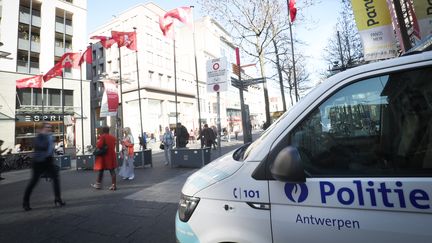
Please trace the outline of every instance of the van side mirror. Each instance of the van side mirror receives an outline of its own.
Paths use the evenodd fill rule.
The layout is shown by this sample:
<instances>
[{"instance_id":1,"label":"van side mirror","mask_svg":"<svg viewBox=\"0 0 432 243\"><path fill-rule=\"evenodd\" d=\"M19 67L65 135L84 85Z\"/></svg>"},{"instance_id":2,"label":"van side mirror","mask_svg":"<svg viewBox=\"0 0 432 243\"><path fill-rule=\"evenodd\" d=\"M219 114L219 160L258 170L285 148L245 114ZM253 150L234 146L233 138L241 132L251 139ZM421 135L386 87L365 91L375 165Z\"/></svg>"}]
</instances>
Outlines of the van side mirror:
<instances>
[{"instance_id":1,"label":"van side mirror","mask_svg":"<svg viewBox=\"0 0 432 243\"><path fill-rule=\"evenodd\" d=\"M286 182L302 183L306 181L306 177L303 166L301 162L301 158L299 153L296 147L288 146L280 151L276 157L274 161L270 166L270 171L272 175L276 180Z\"/></svg>"}]
</instances>

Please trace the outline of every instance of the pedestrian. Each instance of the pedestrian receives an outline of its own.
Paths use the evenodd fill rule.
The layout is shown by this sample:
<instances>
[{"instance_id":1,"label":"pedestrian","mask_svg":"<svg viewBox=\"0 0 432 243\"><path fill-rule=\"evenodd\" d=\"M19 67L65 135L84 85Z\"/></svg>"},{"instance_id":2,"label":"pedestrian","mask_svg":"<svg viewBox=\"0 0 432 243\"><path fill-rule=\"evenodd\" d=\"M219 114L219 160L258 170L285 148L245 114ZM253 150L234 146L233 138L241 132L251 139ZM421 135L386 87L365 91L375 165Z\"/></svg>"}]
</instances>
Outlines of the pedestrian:
<instances>
[{"instance_id":1,"label":"pedestrian","mask_svg":"<svg viewBox=\"0 0 432 243\"><path fill-rule=\"evenodd\" d=\"M189 133L189 141L191 141L191 143L195 143L195 134L192 128Z\"/></svg>"},{"instance_id":2,"label":"pedestrian","mask_svg":"<svg viewBox=\"0 0 432 243\"><path fill-rule=\"evenodd\" d=\"M165 129L165 133L164 133L162 138L162 142L164 145L165 160L165 164L166 166L171 164L171 150L174 144L174 138L168 126Z\"/></svg>"},{"instance_id":3,"label":"pedestrian","mask_svg":"<svg viewBox=\"0 0 432 243\"><path fill-rule=\"evenodd\" d=\"M216 127L216 126L213 125L211 128L211 129L213 132L213 143L212 141L213 149L217 150L215 149L218 149L216 147L218 142L217 140L218 138L217 133L218 135L218 131Z\"/></svg>"},{"instance_id":4,"label":"pedestrian","mask_svg":"<svg viewBox=\"0 0 432 243\"><path fill-rule=\"evenodd\" d=\"M6 148L2 150L1 147L3 145L4 141L2 140L0 140L0 180L6 179L2 177L1 178L1 173L3 169L5 158L1 155L9 148Z\"/></svg>"},{"instance_id":5,"label":"pedestrian","mask_svg":"<svg viewBox=\"0 0 432 243\"><path fill-rule=\"evenodd\" d=\"M147 149L147 142L148 138L147 137L147 133L145 132L143 132L142 136L139 137L140 141L140 145L142 149L143 150Z\"/></svg>"},{"instance_id":6,"label":"pedestrian","mask_svg":"<svg viewBox=\"0 0 432 243\"><path fill-rule=\"evenodd\" d=\"M212 129L207 126L209 125L205 124L198 139L201 139L202 141L202 145L203 143L205 147L209 147L211 148L214 141L214 133Z\"/></svg>"},{"instance_id":7,"label":"pedestrian","mask_svg":"<svg viewBox=\"0 0 432 243\"><path fill-rule=\"evenodd\" d=\"M101 185L103 177L104 170L109 170L111 177L111 185L108 189L113 191L117 189L116 184L116 177L115 168L117 168L117 162L115 149L116 143L116 138L109 134L109 127L102 127L102 132L97 141L96 148L100 150L105 146L105 152L102 154L96 155L94 166L94 170L98 172L97 178L95 184L91 184L92 187L96 189L101 189Z\"/></svg>"},{"instance_id":8,"label":"pedestrian","mask_svg":"<svg viewBox=\"0 0 432 243\"><path fill-rule=\"evenodd\" d=\"M238 140L239 129L239 125L235 125L234 129L235 139Z\"/></svg>"},{"instance_id":9,"label":"pedestrian","mask_svg":"<svg viewBox=\"0 0 432 243\"><path fill-rule=\"evenodd\" d=\"M134 178L134 143L130 128L126 127L125 129L124 127L124 136L122 142L121 141L122 147L122 154L123 163L120 169L119 174L122 178L124 180L133 180Z\"/></svg>"},{"instance_id":10,"label":"pedestrian","mask_svg":"<svg viewBox=\"0 0 432 243\"><path fill-rule=\"evenodd\" d=\"M32 176L27 186L24 194L23 203L23 209L27 211L31 210L30 203L30 196L39 179L42 174L46 174L52 179L54 192L55 196L54 203L57 206L65 206L66 204L61 198L58 168L54 164L53 158L54 148L54 142L52 134L52 125L48 123L44 122L41 127L39 133L34 140L33 145L34 149L34 153L32 163Z\"/></svg>"},{"instance_id":11,"label":"pedestrian","mask_svg":"<svg viewBox=\"0 0 432 243\"><path fill-rule=\"evenodd\" d=\"M189 139L189 133L186 127L180 123L178 123L175 131L176 141L177 141L176 145L178 148L182 148L186 147L187 144Z\"/></svg>"}]
</instances>

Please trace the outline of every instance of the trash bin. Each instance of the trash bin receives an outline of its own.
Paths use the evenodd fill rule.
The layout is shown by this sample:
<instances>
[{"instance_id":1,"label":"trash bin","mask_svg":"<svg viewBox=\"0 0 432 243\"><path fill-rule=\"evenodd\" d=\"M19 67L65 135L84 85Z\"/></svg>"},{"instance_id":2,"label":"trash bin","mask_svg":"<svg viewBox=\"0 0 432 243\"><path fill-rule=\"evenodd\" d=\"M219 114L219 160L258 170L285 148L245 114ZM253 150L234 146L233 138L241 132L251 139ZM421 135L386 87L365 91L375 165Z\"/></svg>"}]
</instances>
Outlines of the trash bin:
<instances>
[{"instance_id":1,"label":"trash bin","mask_svg":"<svg viewBox=\"0 0 432 243\"><path fill-rule=\"evenodd\" d=\"M64 169L71 168L71 160L70 155L62 155L58 156L54 156L54 161L55 165L59 167L60 169Z\"/></svg>"},{"instance_id":2,"label":"trash bin","mask_svg":"<svg viewBox=\"0 0 432 243\"><path fill-rule=\"evenodd\" d=\"M211 154L211 148L197 149L179 148L181 149L172 149L171 152L171 165L173 166L192 167L201 167L210 162Z\"/></svg>"},{"instance_id":3,"label":"trash bin","mask_svg":"<svg viewBox=\"0 0 432 243\"><path fill-rule=\"evenodd\" d=\"M96 156L88 154L90 155L77 155L76 158L76 168L78 171L79 167L81 169L88 170L92 170L94 165L95 159L95 157Z\"/></svg>"},{"instance_id":4,"label":"trash bin","mask_svg":"<svg viewBox=\"0 0 432 243\"><path fill-rule=\"evenodd\" d=\"M152 150L150 149L145 149L144 152L144 166L146 165L150 165L150 167L153 167L152 158Z\"/></svg>"},{"instance_id":5,"label":"trash bin","mask_svg":"<svg viewBox=\"0 0 432 243\"><path fill-rule=\"evenodd\" d=\"M135 167L144 167L143 155L143 151L135 151L134 154L134 162L133 162Z\"/></svg>"}]
</instances>

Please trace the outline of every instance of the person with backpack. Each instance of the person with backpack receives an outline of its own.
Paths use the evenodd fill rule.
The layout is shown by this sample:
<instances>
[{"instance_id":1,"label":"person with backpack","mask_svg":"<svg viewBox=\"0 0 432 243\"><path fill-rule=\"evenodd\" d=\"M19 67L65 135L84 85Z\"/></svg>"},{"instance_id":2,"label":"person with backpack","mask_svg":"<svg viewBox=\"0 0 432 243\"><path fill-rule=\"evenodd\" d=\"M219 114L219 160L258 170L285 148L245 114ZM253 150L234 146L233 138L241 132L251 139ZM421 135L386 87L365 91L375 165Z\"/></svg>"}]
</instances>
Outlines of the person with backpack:
<instances>
[{"instance_id":1,"label":"person with backpack","mask_svg":"<svg viewBox=\"0 0 432 243\"><path fill-rule=\"evenodd\" d=\"M109 170L111 177L111 185L108 189L113 191L117 189L116 184L116 177L115 168L117 168L117 159L115 150L116 142L116 138L109 134L109 127L103 127L102 132L99 137L96 146L97 150L93 153L96 157L94 165L94 170L98 172L95 184L91 184L92 187L96 189L101 189L102 187L101 185L103 177L104 170Z\"/></svg>"}]
</instances>

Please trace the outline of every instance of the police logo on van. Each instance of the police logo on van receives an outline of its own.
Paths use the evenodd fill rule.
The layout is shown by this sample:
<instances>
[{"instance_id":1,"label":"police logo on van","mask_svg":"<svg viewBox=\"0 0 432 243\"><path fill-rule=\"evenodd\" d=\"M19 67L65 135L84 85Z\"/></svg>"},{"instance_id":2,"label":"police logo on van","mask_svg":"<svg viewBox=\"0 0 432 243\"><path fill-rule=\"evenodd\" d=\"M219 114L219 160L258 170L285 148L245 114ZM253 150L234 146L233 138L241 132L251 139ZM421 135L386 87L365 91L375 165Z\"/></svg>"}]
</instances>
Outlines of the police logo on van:
<instances>
[{"instance_id":1,"label":"police logo on van","mask_svg":"<svg viewBox=\"0 0 432 243\"><path fill-rule=\"evenodd\" d=\"M284 188L285 192L286 195L289 200L296 203L300 203L305 201L308 196L308 188L305 183L298 184L296 183L286 183Z\"/></svg>"}]
</instances>

